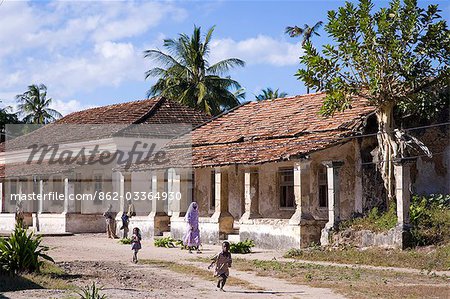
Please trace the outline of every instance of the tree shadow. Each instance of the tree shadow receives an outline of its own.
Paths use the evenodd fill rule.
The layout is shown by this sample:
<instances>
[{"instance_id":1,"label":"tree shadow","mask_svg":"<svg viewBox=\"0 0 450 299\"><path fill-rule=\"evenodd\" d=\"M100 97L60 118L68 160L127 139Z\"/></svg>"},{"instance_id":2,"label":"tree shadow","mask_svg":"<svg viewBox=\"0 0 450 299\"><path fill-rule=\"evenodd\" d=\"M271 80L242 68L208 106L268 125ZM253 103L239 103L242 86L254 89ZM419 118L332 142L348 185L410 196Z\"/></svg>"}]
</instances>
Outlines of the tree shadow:
<instances>
[{"instance_id":1,"label":"tree shadow","mask_svg":"<svg viewBox=\"0 0 450 299\"><path fill-rule=\"evenodd\" d=\"M44 287L28 279L21 276L16 276L0 274L0 292L5 292L16 291L32 289L43 289ZM8 298L3 296L4 297L0 297L1 298Z\"/></svg>"}]
</instances>

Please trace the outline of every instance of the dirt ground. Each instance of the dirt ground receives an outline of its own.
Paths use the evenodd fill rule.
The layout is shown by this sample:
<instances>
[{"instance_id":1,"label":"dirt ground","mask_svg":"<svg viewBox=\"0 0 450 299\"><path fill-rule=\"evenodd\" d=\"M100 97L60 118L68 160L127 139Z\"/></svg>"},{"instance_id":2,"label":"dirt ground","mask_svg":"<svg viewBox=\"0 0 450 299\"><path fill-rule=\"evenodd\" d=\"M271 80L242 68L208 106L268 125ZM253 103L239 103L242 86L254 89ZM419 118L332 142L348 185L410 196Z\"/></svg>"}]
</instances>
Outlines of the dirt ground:
<instances>
[{"instance_id":1,"label":"dirt ground","mask_svg":"<svg viewBox=\"0 0 450 299\"><path fill-rule=\"evenodd\" d=\"M219 292L212 281L196 275L171 271L156 264L131 264L132 254L130 245L122 245L115 240L109 239L103 234L81 234L81 235L58 237L48 237L44 238L44 244L50 247L49 255L53 257L59 266L68 273L68 283L80 287L96 282L98 286L103 286L103 293L110 298L171 298L181 296L187 298L329 298L343 298L343 296L325 288L315 288L303 285L289 283L283 280L270 277L257 276L254 272L248 272L231 270L230 276L236 278L243 283L236 285L229 285L225 287L226 292ZM143 248L139 253L139 259L158 260L195 267L189 260L196 256L209 257L220 250L219 246L205 246L200 254L191 254L178 248L155 248L150 240L143 240ZM72 291L41 289L2 293L5 298L77 298L76 294ZM256 250L252 258L281 258L282 252Z\"/></svg>"}]
</instances>

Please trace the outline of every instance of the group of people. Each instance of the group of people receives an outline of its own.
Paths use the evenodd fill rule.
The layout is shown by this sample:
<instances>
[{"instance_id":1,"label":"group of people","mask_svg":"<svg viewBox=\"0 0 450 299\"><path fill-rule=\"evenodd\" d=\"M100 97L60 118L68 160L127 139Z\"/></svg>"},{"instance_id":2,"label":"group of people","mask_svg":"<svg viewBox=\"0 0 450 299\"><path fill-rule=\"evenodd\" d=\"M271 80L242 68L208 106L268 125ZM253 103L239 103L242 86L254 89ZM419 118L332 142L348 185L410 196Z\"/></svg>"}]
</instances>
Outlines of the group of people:
<instances>
[{"instance_id":1,"label":"group of people","mask_svg":"<svg viewBox=\"0 0 450 299\"><path fill-rule=\"evenodd\" d=\"M192 202L186 212L185 219L187 226L186 232L183 237L183 244L192 254L192 250L196 250L198 254L201 253L200 249L201 243L200 239L199 220L199 208L197 202ZM222 245L222 251L215 255L212 259L212 261L208 268L209 269L215 265L214 275L218 277L217 288L222 291L227 279L229 275L229 267L231 267L232 262L229 243L226 240ZM131 248L133 252L132 262L137 264L138 260L137 254L142 247L141 242L142 238L141 233L139 228L135 227L131 237ZM108 210L103 214L106 220L107 228L107 234L109 238L117 238L115 231L115 217L111 210L112 206L110 204ZM130 218L136 215L133 204L129 204L127 212L122 214L121 218L122 222L123 237L127 239L129 230L128 226Z\"/></svg>"}]
</instances>

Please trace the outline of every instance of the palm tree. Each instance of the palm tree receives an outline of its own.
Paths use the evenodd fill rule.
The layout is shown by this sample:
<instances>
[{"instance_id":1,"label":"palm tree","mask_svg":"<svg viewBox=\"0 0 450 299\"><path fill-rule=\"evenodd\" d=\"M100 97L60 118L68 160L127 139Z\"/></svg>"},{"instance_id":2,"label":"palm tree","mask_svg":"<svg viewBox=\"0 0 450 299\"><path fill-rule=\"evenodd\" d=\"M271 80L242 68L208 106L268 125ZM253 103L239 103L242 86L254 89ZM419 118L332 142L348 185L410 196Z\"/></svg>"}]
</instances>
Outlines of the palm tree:
<instances>
[{"instance_id":1,"label":"palm tree","mask_svg":"<svg viewBox=\"0 0 450 299\"><path fill-rule=\"evenodd\" d=\"M10 106L6 106L8 107L0 108L0 142L4 142L6 139L6 126L10 124L20 124L21 122L18 117L17 113L14 113L10 112L12 108Z\"/></svg>"},{"instance_id":2,"label":"palm tree","mask_svg":"<svg viewBox=\"0 0 450 299\"><path fill-rule=\"evenodd\" d=\"M310 42L310 40L313 34L317 36L321 35L317 32L319 28L323 25L323 21L319 21L312 27L308 26L310 25L305 24L303 28L297 27L298 26L290 27L291 26L286 27L285 32L287 35L288 33L290 37L294 37L303 36L302 42L301 44L303 48L307 42ZM309 95L309 87L307 87L307 92Z\"/></svg>"},{"instance_id":3,"label":"palm tree","mask_svg":"<svg viewBox=\"0 0 450 299\"><path fill-rule=\"evenodd\" d=\"M317 32L319 28L323 25L323 21L319 21L312 27L308 26L310 25L305 24L303 28L297 27L298 26L290 27L291 26L286 27L285 32L287 35L288 33L290 37L294 37L303 36L302 43L302 47L307 43L305 42L309 42L313 34L319 36L321 35L317 33Z\"/></svg>"},{"instance_id":4,"label":"palm tree","mask_svg":"<svg viewBox=\"0 0 450 299\"><path fill-rule=\"evenodd\" d=\"M23 115L23 122L30 124L46 124L56 120L58 118L62 117L61 113L49 107L52 102L52 98L47 98L47 87L43 84L38 85L34 84L29 86L28 85L28 90L22 94L17 95L16 98L19 103L18 107L19 111L19 114Z\"/></svg>"},{"instance_id":5,"label":"palm tree","mask_svg":"<svg viewBox=\"0 0 450 299\"><path fill-rule=\"evenodd\" d=\"M181 33L177 39L166 39L163 44L167 51L167 53L157 50L147 50L143 53L145 58L149 58L159 63L160 67L155 67L146 72L146 79L150 77L157 77L158 79L148 92L148 96L161 95L174 100L191 107L199 109L211 115L216 115L239 104L239 99L233 91L239 90L241 87L238 82L225 75L231 69L235 67L242 67L246 64L242 60L235 58L231 58L220 61L212 65L208 62L208 58L210 51L210 43L214 27L210 28L202 40L201 28L194 26L194 31L191 37Z\"/></svg>"},{"instance_id":6,"label":"palm tree","mask_svg":"<svg viewBox=\"0 0 450 299\"><path fill-rule=\"evenodd\" d=\"M285 92L279 92L279 89L274 90L270 88L265 88L267 89L263 89L259 95L255 96L255 97L257 101L261 101L269 99L283 98L287 96L287 93Z\"/></svg>"}]
</instances>

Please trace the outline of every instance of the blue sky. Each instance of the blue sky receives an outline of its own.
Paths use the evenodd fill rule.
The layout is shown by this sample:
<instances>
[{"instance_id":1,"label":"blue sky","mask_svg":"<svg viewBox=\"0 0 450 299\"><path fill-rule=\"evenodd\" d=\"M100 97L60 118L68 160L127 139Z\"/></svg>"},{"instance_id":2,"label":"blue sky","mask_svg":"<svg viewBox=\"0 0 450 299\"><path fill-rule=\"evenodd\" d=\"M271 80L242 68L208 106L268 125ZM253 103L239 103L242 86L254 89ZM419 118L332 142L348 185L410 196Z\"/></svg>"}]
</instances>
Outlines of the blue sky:
<instances>
[{"instance_id":1,"label":"blue sky","mask_svg":"<svg viewBox=\"0 0 450 299\"><path fill-rule=\"evenodd\" d=\"M151 62L144 60L142 53L145 49L162 48L163 38L176 37L178 33L191 33L194 24L206 29L216 24L210 58L213 62L225 58L235 57L243 59L247 64L245 68L235 70L230 73L246 90L248 100L252 100L259 90L268 87L279 88L291 95L305 93L304 85L293 76L299 66L300 47L298 39L293 39L284 34L284 28L289 25L313 24L319 20L326 21L327 11L341 6L345 1L324 0L320 1L148 1L49 2L45 1L15 2L6 0L0 6L0 78L2 83L0 90L1 106L14 104L14 95L26 90L27 85L34 83L43 83L47 85L49 94L54 100L54 107L64 114L84 108L145 98L145 93L154 81L144 81L144 72L153 66ZM445 18L450 20L450 2L436 1L418 1L422 7L430 3L439 3ZM315 38L315 43L322 44L328 40L321 29L322 36ZM376 5L385 5L388 1L378 1Z\"/></svg>"}]
</instances>

